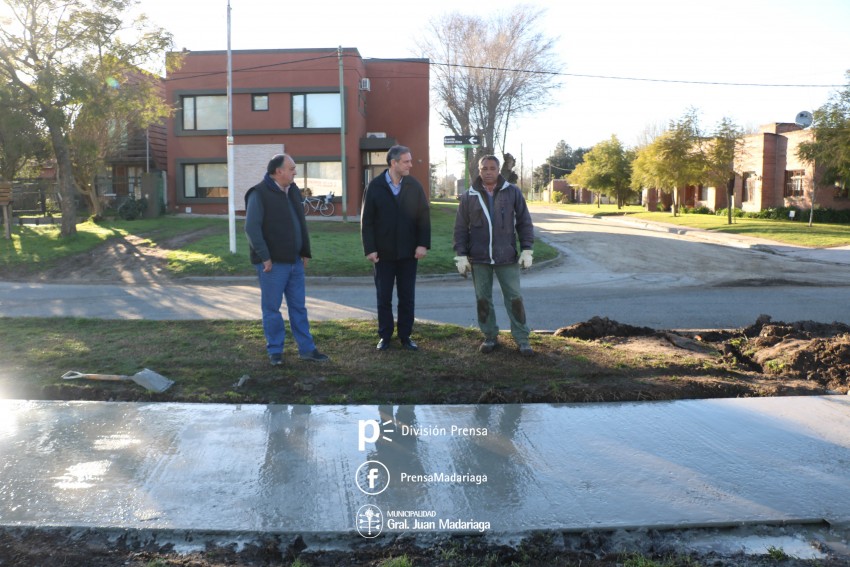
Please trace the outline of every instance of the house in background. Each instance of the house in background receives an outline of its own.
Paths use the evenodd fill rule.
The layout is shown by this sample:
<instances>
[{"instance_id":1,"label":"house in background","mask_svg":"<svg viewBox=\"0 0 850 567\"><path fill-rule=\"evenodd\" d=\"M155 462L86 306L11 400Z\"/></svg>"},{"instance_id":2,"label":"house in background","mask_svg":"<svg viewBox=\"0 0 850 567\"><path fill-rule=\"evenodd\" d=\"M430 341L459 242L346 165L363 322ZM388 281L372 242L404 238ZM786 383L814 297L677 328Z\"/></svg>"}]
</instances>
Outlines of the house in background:
<instances>
[{"instance_id":1,"label":"house in background","mask_svg":"<svg viewBox=\"0 0 850 567\"><path fill-rule=\"evenodd\" d=\"M263 178L267 162L276 153L287 152L297 163L296 183L317 197L333 192L337 199L337 214L341 214L344 176L347 214L359 214L363 191L370 180L386 168L386 151L396 143L410 147L415 163L410 173L427 187L429 176L429 63L427 59L363 59L355 48L232 51L232 119L234 152L235 210L244 210L244 193ZM172 212L223 214L228 211L227 132L227 51L186 52L182 67L166 77L166 99L178 109L167 127L168 180L167 209ZM340 97L344 103L345 124L342 120ZM340 85L340 52L343 66L341 90Z\"/></svg>"},{"instance_id":2,"label":"house in background","mask_svg":"<svg viewBox=\"0 0 850 567\"><path fill-rule=\"evenodd\" d=\"M797 150L801 142L812 140L813 132L792 123L772 123L760 127L759 132L744 137L742 150L736 158L734 167L736 174L734 193L734 206L750 213L770 208L791 207L806 209L811 207L812 186L822 173L817 164L809 164L797 158ZM683 204L690 206L705 206L714 211L728 207L727 188L701 187L689 187L684 194ZM850 208L850 200L846 191L831 185L818 184L815 193L816 206L841 210Z\"/></svg>"},{"instance_id":3,"label":"house in background","mask_svg":"<svg viewBox=\"0 0 850 567\"><path fill-rule=\"evenodd\" d=\"M148 173L157 174L165 171L167 167L166 150L166 125L162 123L152 125L146 129L133 129L129 131L123 143L106 157L107 175L98 178L98 195L112 194L120 198L129 196L140 197L141 185L143 176Z\"/></svg>"},{"instance_id":4,"label":"house in background","mask_svg":"<svg viewBox=\"0 0 850 567\"><path fill-rule=\"evenodd\" d=\"M94 179L97 185L96 194L103 201L104 205L117 207L128 198L148 198L152 212L159 212L158 204L164 202L164 175L167 168L167 121L163 120L144 128L123 126L118 130L121 135L114 140L109 152L105 157L105 169ZM159 77L155 79L145 76L130 76L129 81L151 80L160 97L165 97L165 81Z\"/></svg>"}]
</instances>

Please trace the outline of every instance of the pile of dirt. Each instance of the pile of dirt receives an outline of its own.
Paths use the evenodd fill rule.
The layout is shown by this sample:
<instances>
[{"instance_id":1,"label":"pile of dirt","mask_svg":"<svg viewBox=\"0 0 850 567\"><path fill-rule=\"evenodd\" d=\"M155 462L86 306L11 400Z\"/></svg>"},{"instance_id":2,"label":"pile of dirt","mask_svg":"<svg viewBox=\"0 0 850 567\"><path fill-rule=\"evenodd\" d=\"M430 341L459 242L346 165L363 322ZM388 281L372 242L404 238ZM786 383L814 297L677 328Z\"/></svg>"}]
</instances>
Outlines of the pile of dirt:
<instances>
[{"instance_id":1,"label":"pile of dirt","mask_svg":"<svg viewBox=\"0 0 850 567\"><path fill-rule=\"evenodd\" d=\"M595 316L589 320L565 327L560 328L553 333L557 336L587 340L601 339L607 337L619 337L650 336L655 335L658 331L648 327L640 327L623 324L605 317L601 317Z\"/></svg>"},{"instance_id":2,"label":"pile of dirt","mask_svg":"<svg viewBox=\"0 0 850 567\"><path fill-rule=\"evenodd\" d=\"M812 381L833 392L846 393L850 388L850 326L837 322L827 324L811 321L787 323L779 321L773 322L770 316L761 315L754 324L742 330L739 336L726 339L723 344L724 352L737 363L769 376Z\"/></svg>"},{"instance_id":3,"label":"pile of dirt","mask_svg":"<svg viewBox=\"0 0 850 567\"><path fill-rule=\"evenodd\" d=\"M826 323L811 321L786 322L774 321L767 315L760 315L752 325L733 331L711 331L699 333L677 333L645 327L638 327L599 317L558 329L554 335L592 341L609 341L620 338L633 338L632 341L620 341L618 347L633 341L636 337L653 337L656 341L653 350L658 350L668 343L674 347L708 355L719 354L731 367L777 379L810 381L833 393L850 393L850 326L840 322ZM638 342L645 346L646 340Z\"/></svg>"}]
</instances>

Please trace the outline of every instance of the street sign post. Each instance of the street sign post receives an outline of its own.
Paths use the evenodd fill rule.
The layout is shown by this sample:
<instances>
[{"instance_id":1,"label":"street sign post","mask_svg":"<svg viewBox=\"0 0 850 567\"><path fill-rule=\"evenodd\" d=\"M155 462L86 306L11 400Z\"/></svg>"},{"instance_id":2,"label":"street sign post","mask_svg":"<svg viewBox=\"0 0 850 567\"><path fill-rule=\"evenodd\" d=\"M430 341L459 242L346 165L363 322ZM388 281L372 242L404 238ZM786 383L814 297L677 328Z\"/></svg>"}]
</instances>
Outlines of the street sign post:
<instances>
[{"instance_id":1,"label":"street sign post","mask_svg":"<svg viewBox=\"0 0 850 567\"><path fill-rule=\"evenodd\" d=\"M468 188L469 185L469 178L468 155L465 149L479 147L480 143L480 137L476 135L453 135L444 137L444 147L449 148L459 148L464 149L464 159L465 181Z\"/></svg>"},{"instance_id":2,"label":"street sign post","mask_svg":"<svg viewBox=\"0 0 850 567\"><path fill-rule=\"evenodd\" d=\"M480 139L479 136L473 135L453 135L444 137L444 147L450 147L471 148L478 147Z\"/></svg>"}]
</instances>

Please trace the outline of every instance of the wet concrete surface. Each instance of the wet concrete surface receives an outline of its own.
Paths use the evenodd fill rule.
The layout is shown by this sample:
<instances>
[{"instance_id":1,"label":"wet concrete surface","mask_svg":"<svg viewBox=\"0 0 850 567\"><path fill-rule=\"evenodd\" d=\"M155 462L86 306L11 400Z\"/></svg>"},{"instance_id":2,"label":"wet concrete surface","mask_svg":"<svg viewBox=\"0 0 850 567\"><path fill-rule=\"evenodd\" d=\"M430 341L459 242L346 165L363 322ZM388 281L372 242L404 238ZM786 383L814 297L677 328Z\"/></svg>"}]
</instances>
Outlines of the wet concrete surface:
<instances>
[{"instance_id":1,"label":"wet concrete surface","mask_svg":"<svg viewBox=\"0 0 850 567\"><path fill-rule=\"evenodd\" d=\"M827 396L561 405L394 406L307 406L76 402L0 400L0 526L62 527L333 534L371 539L382 533L466 533L507 536L535 531L637 528L670 529L822 522L850 528L850 396Z\"/></svg>"}]
</instances>

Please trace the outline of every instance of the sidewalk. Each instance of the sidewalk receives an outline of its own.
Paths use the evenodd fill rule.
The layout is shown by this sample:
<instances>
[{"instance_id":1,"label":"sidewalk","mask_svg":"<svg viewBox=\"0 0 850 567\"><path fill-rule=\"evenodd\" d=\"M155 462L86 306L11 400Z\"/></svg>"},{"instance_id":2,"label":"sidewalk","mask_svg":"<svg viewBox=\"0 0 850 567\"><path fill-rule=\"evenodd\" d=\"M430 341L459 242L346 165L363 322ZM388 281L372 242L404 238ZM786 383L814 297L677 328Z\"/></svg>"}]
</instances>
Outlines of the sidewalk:
<instances>
[{"instance_id":1,"label":"sidewalk","mask_svg":"<svg viewBox=\"0 0 850 567\"><path fill-rule=\"evenodd\" d=\"M786 526L786 551L795 546L820 559L831 544L822 540L820 552L806 534L810 527L840 550L850 524L850 396L830 396L559 405L394 406L316 406L0 401L0 454L5 455L0 475L0 525L140 530L194 533L218 533L221 538L273 532L285 541L301 534L309 546L337 546L362 542L388 543L400 533L424 541L436 534L480 534L492 541L515 541L537 530L551 533L625 529L657 530Z\"/></svg>"}]
</instances>

